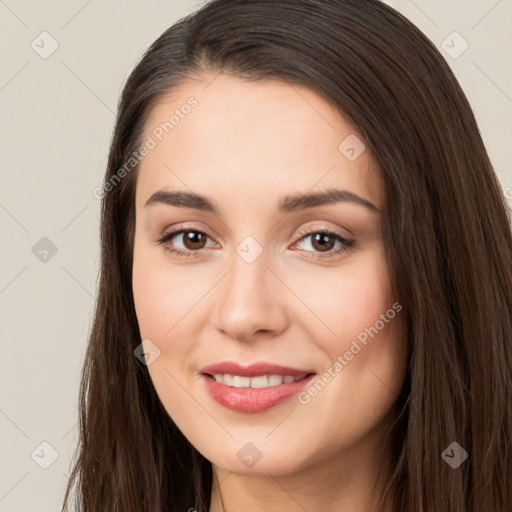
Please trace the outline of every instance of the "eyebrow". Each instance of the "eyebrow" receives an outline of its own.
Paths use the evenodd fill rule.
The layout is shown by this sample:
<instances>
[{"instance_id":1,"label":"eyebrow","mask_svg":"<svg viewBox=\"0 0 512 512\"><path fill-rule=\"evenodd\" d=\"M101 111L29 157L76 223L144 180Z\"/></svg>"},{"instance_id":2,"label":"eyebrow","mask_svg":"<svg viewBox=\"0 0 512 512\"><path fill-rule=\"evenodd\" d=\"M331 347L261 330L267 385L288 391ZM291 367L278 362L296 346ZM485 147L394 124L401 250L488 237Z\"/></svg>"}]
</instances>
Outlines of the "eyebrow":
<instances>
[{"instance_id":1,"label":"eyebrow","mask_svg":"<svg viewBox=\"0 0 512 512\"><path fill-rule=\"evenodd\" d=\"M319 206L341 202L348 202L364 207L372 212L381 212L372 202L353 193L345 190L331 188L321 192L291 195L284 196L279 202L278 211L283 214L295 212ZM145 207L159 203L172 206L190 208L217 214L219 213L218 209L210 199L205 196L200 194L182 191L175 191L159 190L151 195L151 197L145 202Z\"/></svg>"}]
</instances>

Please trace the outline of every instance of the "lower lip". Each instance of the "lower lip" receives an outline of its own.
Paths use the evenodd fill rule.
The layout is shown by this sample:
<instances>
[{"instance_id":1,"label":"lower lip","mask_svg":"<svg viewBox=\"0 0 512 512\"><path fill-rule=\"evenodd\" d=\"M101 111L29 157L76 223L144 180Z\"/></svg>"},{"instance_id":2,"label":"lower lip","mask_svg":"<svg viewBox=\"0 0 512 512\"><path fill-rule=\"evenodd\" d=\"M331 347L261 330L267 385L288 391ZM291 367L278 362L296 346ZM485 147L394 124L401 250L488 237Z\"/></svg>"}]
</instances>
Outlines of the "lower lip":
<instances>
[{"instance_id":1,"label":"lower lip","mask_svg":"<svg viewBox=\"0 0 512 512\"><path fill-rule=\"evenodd\" d=\"M208 391L212 397L220 404L231 410L247 413L255 413L264 411L276 405L298 393L310 382L314 375L311 375L302 380L264 388L238 388L221 384L204 374L202 375Z\"/></svg>"}]
</instances>

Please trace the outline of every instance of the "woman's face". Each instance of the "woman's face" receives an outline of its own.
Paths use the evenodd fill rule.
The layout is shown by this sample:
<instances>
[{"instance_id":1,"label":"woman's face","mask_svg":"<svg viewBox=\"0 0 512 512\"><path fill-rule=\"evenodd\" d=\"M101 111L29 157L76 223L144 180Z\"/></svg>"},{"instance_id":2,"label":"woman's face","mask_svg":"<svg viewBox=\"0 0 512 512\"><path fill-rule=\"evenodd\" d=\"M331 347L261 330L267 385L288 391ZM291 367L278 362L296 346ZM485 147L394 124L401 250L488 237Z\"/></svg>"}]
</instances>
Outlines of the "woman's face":
<instances>
[{"instance_id":1,"label":"woman's face","mask_svg":"<svg viewBox=\"0 0 512 512\"><path fill-rule=\"evenodd\" d=\"M407 355L404 340L399 337L400 307L393 296L382 238L383 185L378 170L362 136L337 110L310 89L277 81L249 82L222 74L182 84L153 109L144 135L147 152L140 165L136 190L136 222L133 271L133 291L138 322L154 386L169 415L192 444L216 466L238 473L287 474L350 452L372 438L378 447L404 379ZM179 232L162 243L157 241L173 231Z\"/></svg>"}]
</instances>

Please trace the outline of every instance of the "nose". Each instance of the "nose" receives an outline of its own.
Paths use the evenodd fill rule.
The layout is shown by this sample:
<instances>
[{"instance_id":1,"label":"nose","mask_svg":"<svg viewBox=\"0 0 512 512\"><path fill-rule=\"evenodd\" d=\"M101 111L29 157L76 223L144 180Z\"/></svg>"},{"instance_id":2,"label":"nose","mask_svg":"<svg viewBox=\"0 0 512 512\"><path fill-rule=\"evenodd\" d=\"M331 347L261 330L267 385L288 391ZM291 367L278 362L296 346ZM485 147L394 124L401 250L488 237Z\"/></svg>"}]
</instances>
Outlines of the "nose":
<instances>
[{"instance_id":1,"label":"nose","mask_svg":"<svg viewBox=\"0 0 512 512\"><path fill-rule=\"evenodd\" d=\"M239 341L248 341L263 337L272 337L276 336L285 330L288 324L288 318L286 298L286 288L269 266L264 251L255 261L248 263L236 253L233 260L233 266L218 285L217 298L217 304L214 311L213 319L216 329L224 335Z\"/></svg>"}]
</instances>

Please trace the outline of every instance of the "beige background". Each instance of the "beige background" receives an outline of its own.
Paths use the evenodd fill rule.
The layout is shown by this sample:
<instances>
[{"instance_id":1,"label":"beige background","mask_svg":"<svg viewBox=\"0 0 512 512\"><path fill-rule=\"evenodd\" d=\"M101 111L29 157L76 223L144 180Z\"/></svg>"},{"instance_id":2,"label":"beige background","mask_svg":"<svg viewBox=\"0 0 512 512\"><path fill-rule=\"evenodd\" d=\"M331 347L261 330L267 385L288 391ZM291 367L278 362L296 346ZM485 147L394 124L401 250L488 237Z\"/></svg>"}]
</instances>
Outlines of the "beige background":
<instances>
[{"instance_id":1,"label":"beige background","mask_svg":"<svg viewBox=\"0 0 512 512\"><path fill-rule=\"evenodd\" d=\"M118 98L124 81L144 49L174 21L193 10L200 3L184 0L121 1L117 0L58 0L43 2L24 0L0 0L0 79L1 153L0 224L2 249L0 271L1 350L0 367L0 512L59 511L76 439L78 379L92 318L99 258L99 201L92 196L93 189L101 184ZM391 3L429 36L441 50L457 75L473 106L485 142L504 189L512 205L511 137L512 117L512 0L397 0ZM467 50L455 59L442 50L443 40L458 54L465 43L454 31L470 44ZM57 252L53 255L47 240L39 241L46 236ZM53 45L59 45L49 57Z\"/></svg>"}]
</instances>

